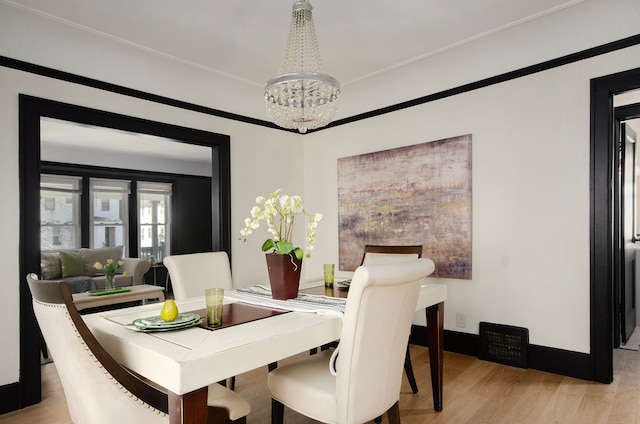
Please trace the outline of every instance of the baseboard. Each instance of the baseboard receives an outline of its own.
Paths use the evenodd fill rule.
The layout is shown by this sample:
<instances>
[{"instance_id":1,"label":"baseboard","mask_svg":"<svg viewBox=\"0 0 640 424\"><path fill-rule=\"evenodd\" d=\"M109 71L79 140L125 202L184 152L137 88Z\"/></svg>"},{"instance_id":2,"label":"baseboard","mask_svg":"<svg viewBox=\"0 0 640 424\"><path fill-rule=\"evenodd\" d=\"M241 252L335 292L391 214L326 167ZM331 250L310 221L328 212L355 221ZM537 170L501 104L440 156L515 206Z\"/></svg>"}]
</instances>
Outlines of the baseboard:
<instances>
[{"instance_id":1,"label":"baseboard","mask_svg":"<svg viewBox=\"0 0 640 424\"><path fill-rule=\"evenodd\" d=\"M0 386L0 414L3 414L20 409L20 386L18 382Z\"/></svg>"},{"instance_id":2,"label":"baseboard","mask_svg":"<svg viewBox=\"0 0 640 424\"><path fill-rule=\"evenodd\" d=\"M586 380L592 380L591 359L589 354L530 344L528 348L528 368ZM479 351L479 335L446 330L444 330L444 350L451 352L478 357ZM426 327L413 325L411 331L410 342L422 346L427 346L427 336Z\"/></svg>"},{"instance_id":3,"label":"baseboard","mask_svg":"<svg viewBox=\"0 0 640 424\"><path fill-rule=\"evenodd\" d=\"M587 380L593 380L592 363L590 355L588 354L536 345L529 345L528 354L529 368L561 375Z\"/></svg>"}]
</instances>

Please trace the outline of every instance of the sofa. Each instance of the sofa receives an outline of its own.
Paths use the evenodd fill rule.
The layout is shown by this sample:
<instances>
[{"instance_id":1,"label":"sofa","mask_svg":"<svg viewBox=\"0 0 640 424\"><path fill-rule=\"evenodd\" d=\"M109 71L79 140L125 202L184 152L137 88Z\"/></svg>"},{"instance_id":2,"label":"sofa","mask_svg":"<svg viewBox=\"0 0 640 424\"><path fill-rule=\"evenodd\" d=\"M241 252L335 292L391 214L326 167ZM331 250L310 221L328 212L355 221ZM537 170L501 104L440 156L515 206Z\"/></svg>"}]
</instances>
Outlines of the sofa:
<instances>
[{"instance_id":1,"label":"sofa","mask_svg":"<svg viewBox=\"0 0 640 424\"><path fill-rule=\"evenodd\" d=\"M74 294L95 289L103 289L106 284L106 277L93 266L97 261L105 265L110 258L116 261L123 260L122 270L123 274L115 275L114 282L115 287L123 287L144 284L144 275L151 267L149 260L136 258L123 258L123 246L90 249L88 248L41 251L41 279L46 280L59 281L63 280L68 282Z\"/></svg>"}]
</instances>

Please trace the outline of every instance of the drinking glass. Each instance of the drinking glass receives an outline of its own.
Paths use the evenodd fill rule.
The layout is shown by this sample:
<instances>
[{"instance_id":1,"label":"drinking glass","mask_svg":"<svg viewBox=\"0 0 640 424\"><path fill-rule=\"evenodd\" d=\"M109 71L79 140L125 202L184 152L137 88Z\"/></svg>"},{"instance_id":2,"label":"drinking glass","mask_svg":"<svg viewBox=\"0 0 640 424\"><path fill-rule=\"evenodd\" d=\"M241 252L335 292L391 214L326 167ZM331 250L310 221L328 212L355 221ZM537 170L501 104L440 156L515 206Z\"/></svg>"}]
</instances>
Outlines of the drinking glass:
<instances>
[{"instance_id":1,"label":"drinking glass","mask_svg":"<svg viewBox=\"0 0 640 424\"><path fill-rule=\"evenodd\" d=\"M325 264L323 265L324 275L324 283L325 287L332 287L334 283L334 274L335 264Z\"/></svg>"},{"instance_id":2,"label":"drinking glass","mask_svg":"<svg viewBox=\"0 0 640 424\"><path fill-rule=\"evenodd\" d=\"M205 289L206 318L207 318L207 326L217 326L222 324L223 303L224 295L224 289L220 288Z\"/></svg>"}]
</instances>

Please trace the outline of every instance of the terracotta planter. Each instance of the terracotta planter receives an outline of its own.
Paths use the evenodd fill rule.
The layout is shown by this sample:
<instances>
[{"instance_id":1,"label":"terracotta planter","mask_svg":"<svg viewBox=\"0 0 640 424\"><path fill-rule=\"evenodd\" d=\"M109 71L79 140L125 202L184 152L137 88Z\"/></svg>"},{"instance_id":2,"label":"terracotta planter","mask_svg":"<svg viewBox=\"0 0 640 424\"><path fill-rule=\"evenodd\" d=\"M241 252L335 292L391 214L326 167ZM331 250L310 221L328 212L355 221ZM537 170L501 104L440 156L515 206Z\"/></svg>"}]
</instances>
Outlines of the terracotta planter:
<instances>
[{"instance_id":1,"label":"terracotta planter","mask_svg":"<svg viewBox=\"0 0 640 424\"><path fill-rule=\"evenodd\" d=\"M273 299L283 300L290 299L297 297L298 293L302 264L302 260L298 260L294 255L266 254L266 259L268 268L271 290Z\"/></svg>"}]
</instances>

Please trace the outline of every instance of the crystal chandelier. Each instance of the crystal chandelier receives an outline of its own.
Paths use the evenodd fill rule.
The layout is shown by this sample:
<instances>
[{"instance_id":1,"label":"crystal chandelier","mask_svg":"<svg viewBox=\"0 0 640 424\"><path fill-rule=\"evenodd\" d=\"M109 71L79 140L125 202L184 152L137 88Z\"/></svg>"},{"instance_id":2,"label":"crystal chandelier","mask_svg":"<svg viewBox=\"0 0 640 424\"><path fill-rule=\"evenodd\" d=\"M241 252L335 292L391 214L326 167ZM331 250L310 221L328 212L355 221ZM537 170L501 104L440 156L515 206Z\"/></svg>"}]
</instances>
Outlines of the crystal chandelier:
<instances>
[{"instance_id":1,"label":"crystal chandelier","mask_svg":"<svg viewBox=\"0 0 640 424\"><path fill-rule=\"evenodd\" d=\"M294 3L287 43L284 58L280 68L279 75L269 80L265 86L265 98L268 115L273 122L279 126L289 129L296 129L301 133L327 125L333 118L337 109L340 92L340 84L336 79L324 73L316 38L312 15L312 7L308 0L299 0Z\"/></svg>"}]
</instances>

